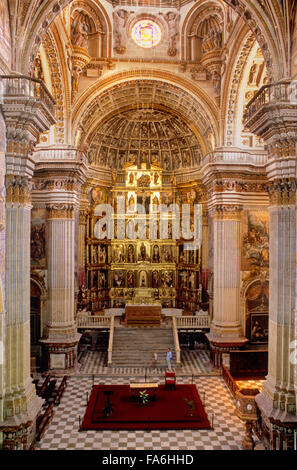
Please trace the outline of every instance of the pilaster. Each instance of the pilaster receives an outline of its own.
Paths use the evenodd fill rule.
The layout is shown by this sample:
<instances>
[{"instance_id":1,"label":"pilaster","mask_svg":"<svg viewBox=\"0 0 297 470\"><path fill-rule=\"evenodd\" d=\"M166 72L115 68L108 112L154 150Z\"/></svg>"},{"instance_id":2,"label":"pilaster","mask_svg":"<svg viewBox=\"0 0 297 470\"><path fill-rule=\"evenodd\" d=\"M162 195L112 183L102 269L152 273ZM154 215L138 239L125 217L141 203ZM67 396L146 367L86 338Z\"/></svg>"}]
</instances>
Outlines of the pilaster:
<instances>
[{"instance_id":1,"label":"pilaster","mask_svg":"<svg viewBox=\"0 0 297 470\"><path fill-rule=\"evenodd\" d=\"M79 207L82 189L85 179L85 163L77 149L64 149L51 147L50 152L40 148L36 154L37 162L34 180L35 184L33 196L34 204L45 207L47 211L48 250L47 255L48 264L47 281L48 298L47 333L40 341L43 347L44 368L53 372L61 374L75 372L77 367L77 345L80 338L75 321L75 276L79 266L79 258L76 266L76 254L79 255Z\"/></svg>"}]
</instances>

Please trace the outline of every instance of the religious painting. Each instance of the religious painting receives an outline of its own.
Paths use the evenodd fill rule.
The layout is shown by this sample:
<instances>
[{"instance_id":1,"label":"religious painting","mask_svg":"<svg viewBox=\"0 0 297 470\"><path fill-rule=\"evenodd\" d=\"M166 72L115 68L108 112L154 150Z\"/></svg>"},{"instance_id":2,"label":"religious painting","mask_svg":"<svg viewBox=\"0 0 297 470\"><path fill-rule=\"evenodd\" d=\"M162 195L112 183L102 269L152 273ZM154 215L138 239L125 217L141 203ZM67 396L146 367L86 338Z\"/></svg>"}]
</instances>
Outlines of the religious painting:
<instances>
[{"instance_id":1,"label":"religious painting","mask_svg":"<svg viewBox=\"0 0 297 470\"><path fill-rule=\"evenodd\" d=\"M250 318L251 325L250 328L250 339L251 343L267 344L268 342L268 319L269 317L268 313L264 314L260 314L256 313L255 314L251 313Z\"/></svg>"},{"instance_id":2,"label":"religious painting","mask_svg":"<svg viewBox=\"0 0 297 470\"><path fill-rule=\"evenodd\" d=\"M166 272L162 272L161 277L161 286L164 287L173 287L173 272L169 271L164 271Z\"/></svg>"},{"instance_id":3,"label":"religious painting","mask_svg":"<svg viewBox=\"0 0 297 470\"><path fill-rule=\"evenodd\" d=\"M113 262L116 263L121 263L125 262L124 248L123 245L119 244L121 245L116 245L113 250Z\"/></svg>"},{"instance_id":4,"label":"religious painting","mask_svg":"<svg viewBox=\"0 0 297 470\"><path fill-rule=\"evenodd\" d=\"M159 245L158 247L158 245L154 245L152 251L152 262L157 263L161 262L160 261Z\"/></svg>"},{"instance_id":5,"label":"religious painting","mask_svg":"<svg viewBox=\"0 0 297 470\"><path fill-rule=\"evenodd\" d=\"M186 271L179 271L179 286L182 288L187 288L188 280L188 272Z\"/></svg>"},{"instance_id":6,"label":"religious painting","mask_svg":"<svg viewBox=\"0 0 297 470\"><path fill-rule=\"evenodd\" d=\"M36 209L32 211L31 228L31 265L38 268L42 269L46 269L46 248L46 209Z\"/></svg>"},{"instance_id":7,"label":"religious painting","mask_svg":"<svg viewBox=\"0 0 297 470\"><path fill-rule=\"evenodd\" d=\"M134 263L135 261L135 250L133 245L129 245L128 247L127 254L127 262L130 263Z\"/></svg>"},{"instance_id":8,"label":"religious painting","mask_svg":"<svg viewBox=\"0 0 297 470\"><path fill-rule=\"evenodd\" d=\"M257 269L265 269L269 268L269 214L265 211L248 211L244 224L243 246L242 269L243 271L247 271Z\"/></svg>"},{"instance_id":9,"label":"religious painting","mask_svg":"<svg viewBox=\"0 0 297 470\"><path fill-rule=\"evenodd\" d=\"M162 262L168 263L172 263L173 261L173 247L169 245L164 245L161 250L162 252Z\"/></svg>"},{"instance_id":10,"label":"religious painting","mask_svg":"<svg viewBox=\"0 0 297 470\"><path fill-rule=\"evenodd\" d=\"M189 289L195 289L195 273L196 272L193 271L189 272Z\"/></svg>"},{"instance_id":11,"label":"religious painting","mask_svg":"<svg viewBox=\"0 0 297 470\"><path fill-rule=\"evenodd\" d=\"M114 287L125 287L125 272L123 271L114 271L114 275L113 277L114 283Z\"/></svg>"},{"instance_id":12,"label":"religious painting","mask_svg":"<svg viewBox=\"0 0 297 470\"><path fill-rule=\"evenodd\" d=\"M135 286L135 276L133 272L131 271L130 270L127 274L127 287L130 288L134 288Z\"/></svg>"},{"instance_id":13,"label":"religious painting","mask_svg":"<svg viewBox=\"0 0 297 470\"><path fill-rule=\"evenodd\" d=\"M104 264L108 262L108 256L107 247L104 245L99 245L98 248L98 260L99 264Z\"/></svg>"},{"instance_id":14,"label":"religious painting","mask_svg":"<svg viewBox=\"0 0 297 470\"><path fill-rule=\"evenodd\" d=\"M98 282L99 289L101 289L105 287L107 287L107 273L104 271L99 271L99 275Z\"/></svg>"},{"instance_id":15,"label":"religious painting","mask_svg":"<svg viewBox=\"0 0 297 470\"><path fill-rule=\"evenodd\" d=\"M149 248L150 248L148 243L142 242L138 247L138 261L149 261L150 259L149 252Z\"/></svg>"},{"instance_id":16,"label":"religious painting","mask_svg":"<svg viewBox=\"0 0 297 470\"><path fill-rule=\"evenodd\" d=\"M158 271L154 271L152 274L152 288L158 288L159 286L160 280L160 276Z\"/></svg>"}]
</instances>

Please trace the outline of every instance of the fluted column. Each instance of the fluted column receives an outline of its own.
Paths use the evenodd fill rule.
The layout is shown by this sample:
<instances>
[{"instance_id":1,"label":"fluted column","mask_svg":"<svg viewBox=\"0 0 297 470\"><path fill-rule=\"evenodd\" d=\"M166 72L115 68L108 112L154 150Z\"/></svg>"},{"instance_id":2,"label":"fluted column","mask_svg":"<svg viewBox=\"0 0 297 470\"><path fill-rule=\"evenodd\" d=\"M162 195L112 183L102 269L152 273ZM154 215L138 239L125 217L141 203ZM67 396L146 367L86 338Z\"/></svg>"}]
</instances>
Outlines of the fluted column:
<instances>
[{"instance_id":1,"label":"fluted column","mask_svg":"<svg viewBox=\"0 0 297 470\"><path fill-rule=\"evenodd\" d=\"M269 351L268 374L263 387L262 395L258 397L258 403L270 416L283 421L289 413L295 415L297 424L296 407L296 395L294 384L295 362L292 358L292 345L295 339L296 315L296 179L273 182L270 187L270 273L269 320Z\"/></svg>"},{"instance_id":2,"label":"fluted column","mask_svg":"<svg viewBox=\"0 0 297 470\"><path fill-rule=\"evenodd\" d=\"M27 178L8 176L6 180L6 286L6 307L9 314L6 321L6 386L5 409L6 417L15 417L27 411L40 405L40 399L36 397L30 374L30 241L31 219L31 202L29 182Z\"/></svg>"},{"instance_id":3,"label":"fluted column","mask_svg":"<svg viewBox=\"0 0 297 470\"><path fill-rule=\"evenodd\" d=\"M87 225L87 215L86 210L81 210L79 211L79 215L78 248L78 279L79 287L86 284L85 283L85 257L86 259L85 248L86 227Z\"/></svg>"},{"instance_id":4,"label":"fluted column","mask_svg":"<svg viewBox=\"0 0 297 470\"><path fill-rule=\"evenodd\" d=\"M75 368L77 362L76 349L80 336L77 332L74 316L75 310L74 301L75 297L74 286L75 260L75 210L73 205L68 204L56 203L47 205L48 215L47 221L48 223L48 311L47 338L42 340L42 343L45 347L47 351L47 369L60 370Z\"/></svg>"},{"instance_id":5,"label":"fluted column","mask_svg":"<svg viewBox=\"0 0 297 470\"><path fill-rule=\"evenodd\" d=\"M41 81L17 75L8 77L4 76L0 77L3 92L1 105L5 120L6 128L6 228L5 240L6 246L5 261L6 265L5 286L5 306L6 310L5 327L5 391L3 413L3 419L0 424L0 431L2 431L2 443L0 434L0 447L9 448L28 448L34 439L36 418L41 408L43 401L36 394L30 373L30 244L31 222L31 180L34 169L34 161L32 154L40 133L49 129L51 125L55 123L54 114L54 102L51 96Z\"/></svg>"},{"instance_id":6,"label":"fluted column","mask_svg":"<svg viewBox=\"0 0 297 470\"><path fill-rule=\"evenodd\" d=\"M242 208L237 206L216 206L214 213L214 298L213 320L211 328L212 335L217 338L238 338L241 336L240 317L240 245L241 221L241 212Z\"/></svg>"},{"instance_id":7,"label":"fluted column","mask_svg":"<svg viewBox=\"0 0 297 470\"><path fill-rule=\"evenodd\" d=\"M296 274L296 155L297 129L297 110L296 101L292 94L292 83L289 79L262 88L246 107L245 124L248 129L263 139L267 147L269 159L266 167L267 177L270 183L270 254L269 277L269 334L268 357L268 374L261 393L255 399L260 411L261 417L260 426L264 432L267 449L275 449L296 450L297 417L296 408L296 361L296 299L297 295Z\"/></svg>"}]
</instances>

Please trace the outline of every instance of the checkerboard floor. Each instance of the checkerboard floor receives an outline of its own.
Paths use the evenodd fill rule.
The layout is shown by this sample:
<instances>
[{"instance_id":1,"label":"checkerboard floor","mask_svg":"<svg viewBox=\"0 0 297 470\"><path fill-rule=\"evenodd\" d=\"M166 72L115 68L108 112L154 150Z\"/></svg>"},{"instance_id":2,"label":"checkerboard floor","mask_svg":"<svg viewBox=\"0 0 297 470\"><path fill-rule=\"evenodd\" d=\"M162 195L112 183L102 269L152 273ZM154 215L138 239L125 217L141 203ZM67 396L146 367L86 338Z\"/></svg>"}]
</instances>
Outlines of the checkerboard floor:
<instances>
[{"instance_id":1,"label":"checkerboard floor","mask_svg":"<svg viewBox=\"0 0 297 470\"><path fill-rule=\"evenodd\" d=\"M198 430L140 431L85 431L79 432L79 419L83 419L86 408L87 395L90 396L94 378L86 376L70 376L59 406L55 406L55 415L42 439L37 446L43 450L161 450L242 450L241 444L244 436L244 424L235 415L234 401L226 387L222 378L217 376L196 376L194 381L213 427L211 430ZM136 376L109 376L104 375L95 377L95 384L124 384L134 380ZM177 375L177 383L191 383L192 377L181 376ZM157 375L151 379L162 383L162 379Z\"/></svg>"},{"instance_id":2,"label":"checkerboard floor","mask_svg":"<svg viewBox=\"0 0 297 470\"><path fill-rule=\"evenodd\" d=\"M143 376L145 375L151 375L155 373L159 375L163 375L166 369L161 367L152 368L150 363L147 367L132 368L126 367L107 367L107 351L86 351L80 361L80 367L79 371L81 375L88 374L99 374L117 376L130 374ZM195 350L191 351L187 350L181 350L181 365L175 368L179 375L193 375L191 374L215 375L219 374L218 370L214 369L209 357L209 352L205 350Z\"/></svg>"}]
</instances>

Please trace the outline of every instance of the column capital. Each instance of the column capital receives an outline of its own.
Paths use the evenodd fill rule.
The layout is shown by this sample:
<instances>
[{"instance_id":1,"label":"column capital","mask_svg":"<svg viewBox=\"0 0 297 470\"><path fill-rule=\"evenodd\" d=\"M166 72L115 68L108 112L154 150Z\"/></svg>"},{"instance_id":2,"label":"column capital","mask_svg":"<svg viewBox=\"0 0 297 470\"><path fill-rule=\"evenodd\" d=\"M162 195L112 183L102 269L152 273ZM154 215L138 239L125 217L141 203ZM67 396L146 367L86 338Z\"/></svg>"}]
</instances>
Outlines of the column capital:
<instances>
[{"instance_id":1,"label":"column capital","mask_svg":"<svg viewBox=\"0 0 297 470\"><path fill-rule=\"evenodd\" d=\"M296 199L297 181L295 178L293 179L276 180L270 183L268 187L268 191L270 200L270 205L276 206L289 205L296 205Z\"/></svg>"},{"instance_id":2,"label":"column capital","mask_svg":"<svg viewBox=\"0 0 297 470\"><path fill-rule=\"evenodd\" d=\"M31 205L31 187L30 178L22 176L7 175L5 179L6 193L6 203L19 204L26 204Z\"/></svg>"},{"instance_id":3,"label":"column capital","mask_svg":"<svg viewBox=\"0 0 297 470\"><path fill-rule=\"evenodd\" d=\"M243 207L239 205L232 204L228 205L227 204L223 205L216 205L213 209L213 214L214 220L235 220L240 221L243 208Z\"/></svg>"},{"instance_id":4,"label":"column capital","mask_svg":"<svg viewBox=\"0 0 297 470\"><path fill-rule=\"evenodd\" d=\"M48 215L47 219L74 219L75 215L75 206L72 204L54 203L50 203L46 205L47 212L48 210Z\"/></svg>"}]
</instances>

